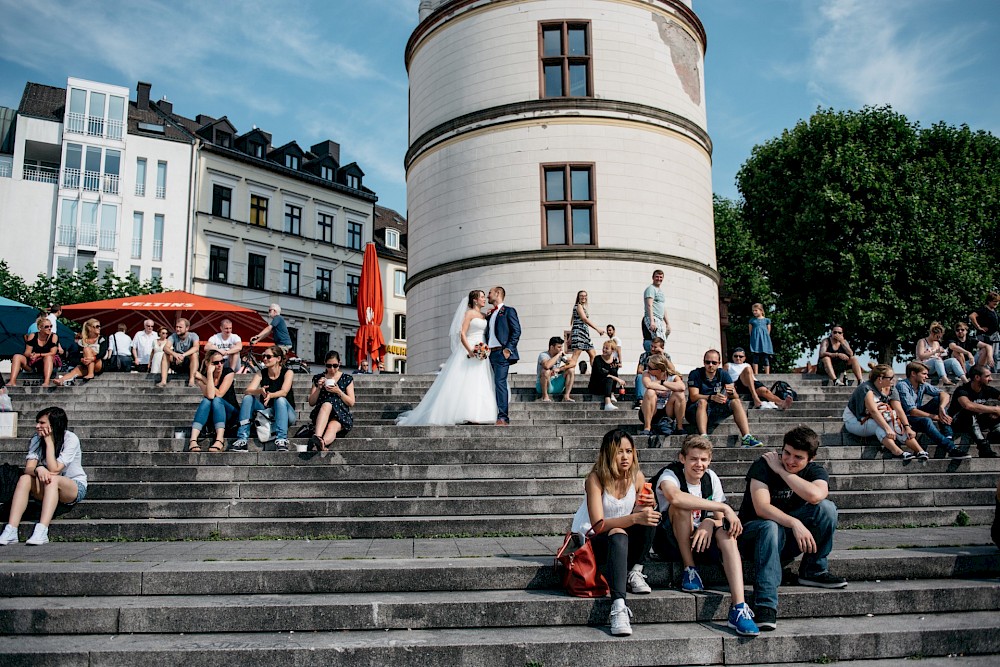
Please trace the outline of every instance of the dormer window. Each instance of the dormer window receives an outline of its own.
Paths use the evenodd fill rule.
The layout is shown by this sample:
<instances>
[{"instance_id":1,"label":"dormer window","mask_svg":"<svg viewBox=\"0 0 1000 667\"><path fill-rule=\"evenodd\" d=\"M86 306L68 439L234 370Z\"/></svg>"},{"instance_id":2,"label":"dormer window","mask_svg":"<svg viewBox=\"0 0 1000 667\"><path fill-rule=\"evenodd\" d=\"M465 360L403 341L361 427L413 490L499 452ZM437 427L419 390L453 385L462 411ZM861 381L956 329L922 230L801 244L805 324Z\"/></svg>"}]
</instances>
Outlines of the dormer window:
<instances>
[{"instance_id":1,"label":"dormer window","mask_svg":"<svg viewBox=\"0 0 1000 667\"><path fill-rule=\"evenodd\" d=\"M229 148L232 146L232 135L227 132L216 130L216 139L215 143L219 146Z\"/></svg>"},{"instance_id":2,"label":"dormer window","mask_svg":"<svg viewBox=\"0 0 1000 667\"><path fill-rule=\"evenodd\" d=\"M333 168L328 166L321 166L320 171L320 175L322 179L330 181L334 181L334 175L335 173Z\"/></svg>"},{"instance_id":3,"label":"dormer window","mask_svg":"<svg viewBox=\"0 0 1000 667\"><path fill-rule=\"evenodd\" d=\"M285 166L288 168L298 170L299 168L299 157L291 154L285 154Z\"/></svg>"},{"instance_id":4,"label":"dormer window","mask_svg":"<svg viewBox=\"0 0 1000 667\"><path fill-rule=\"evenodd\" d=\"M357 175L351 174L346 174L346 183L347 187L354 189L360 189L360 179Z\"/></svg>"},{"instance_id":5,"label":"dormer window","mask_svg":"<svg viewBox=\"0 0 1000 667\"><path fill-rule=\"evenodd\" d=\"M262 159L264 156L264 147L262 144L255 142L250 142L248 145L248 151L251 156Z\"/></svg>"},{"instance_id":6,"label":"dormer window","mask_svg":"<svg viewBox=\"0 0 1000 667\"><path fill-rule=\"evenodd\" d=\"M399 248L399 233L395 230L387 229L385 238L386 240L386 247L391 249L398 250Z\"/></svg>"}]
</instances>

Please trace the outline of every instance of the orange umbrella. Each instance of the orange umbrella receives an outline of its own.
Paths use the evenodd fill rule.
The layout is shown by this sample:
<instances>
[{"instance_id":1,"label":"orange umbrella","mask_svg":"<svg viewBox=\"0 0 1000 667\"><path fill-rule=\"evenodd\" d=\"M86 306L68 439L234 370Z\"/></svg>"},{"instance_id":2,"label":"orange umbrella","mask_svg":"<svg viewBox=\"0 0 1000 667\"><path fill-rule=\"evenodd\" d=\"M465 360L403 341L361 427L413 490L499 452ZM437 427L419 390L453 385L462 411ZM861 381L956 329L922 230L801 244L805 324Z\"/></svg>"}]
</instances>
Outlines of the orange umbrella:
<instances>
[{"instance_id":1,"label":"orange umbrella","mask_svg":"<svg viewBox=\"0 0 1000 667\"><path fill-rule=\"evenodd\" d=\"M246 340L263 328L266 322L258 312L240 306L182 291L175 291L158 294L134 296L63 306L63 316L80 323L92 317L100 321L106 334L112 333L119 323L125 323L130 334L141 329L144 319L152 319L157 326L164 326L172 332L176 319L183 317L190 321L190 330L196 332L202 341L218 332L223 318L233 321L234 333Z\"/></svg>"},{"instance_id":2,"label":"orange umbrella","mask_svg":"<svg viewBox=\"0 0 1000 667\"><path fill-rule=\"evenodd\" d=\"M358 362L370 356L375 362L385 355L385 343L381 328L384 307L381 276L374 243L369 242L365 250L357 300L359 327L355 340Z\"/></svg>"}]
</instances>

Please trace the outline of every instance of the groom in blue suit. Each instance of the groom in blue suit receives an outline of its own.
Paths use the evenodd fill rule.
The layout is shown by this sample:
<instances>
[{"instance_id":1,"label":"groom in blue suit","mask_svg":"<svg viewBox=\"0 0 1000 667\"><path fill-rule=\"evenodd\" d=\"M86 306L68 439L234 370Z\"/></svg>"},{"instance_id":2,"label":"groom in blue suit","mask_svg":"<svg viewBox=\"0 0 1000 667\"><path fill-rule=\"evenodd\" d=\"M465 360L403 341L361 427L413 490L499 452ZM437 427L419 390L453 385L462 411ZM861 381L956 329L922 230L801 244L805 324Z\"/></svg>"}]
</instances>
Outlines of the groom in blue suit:
<instances>
[{"instance_id":1,"label":"groom in blue suit","mask_svg":"<svg viewBox=\"0 0 1000 667\"><path fill-rule=\"evenodd\" d=\"M507 381L509 366L517 362L519 358L517 346L521 333L521 329L516 310L504 305L505 291L503 287L497 286L489 290L488 299L493 308L488 317L488 332L487 343L490 348L490 361L494 374L496 398L498 413L496 425L501 426L509 425L508 406L508 385Z\"/></svg>"}]
</instances>

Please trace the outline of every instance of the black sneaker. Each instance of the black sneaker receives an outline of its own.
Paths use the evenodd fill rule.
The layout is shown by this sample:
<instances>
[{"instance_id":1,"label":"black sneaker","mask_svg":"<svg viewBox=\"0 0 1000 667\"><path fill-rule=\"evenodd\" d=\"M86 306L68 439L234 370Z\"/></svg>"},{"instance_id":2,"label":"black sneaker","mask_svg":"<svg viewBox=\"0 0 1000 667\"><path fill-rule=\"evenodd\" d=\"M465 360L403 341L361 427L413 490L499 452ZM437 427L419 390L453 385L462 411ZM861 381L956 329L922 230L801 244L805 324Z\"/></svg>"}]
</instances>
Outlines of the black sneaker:
<instances>
[{"instance_id":1,"label":"black sneaker","mask_svg":"<svg viewBox=\"0 0 1000 667\"><path fill-rule=\"evenodd\" d=\"M807 575L799 574L798 580L800 585L814 587L833 589L843 588L847 586L847 580L841 577L834 576L827 571L811 575Z\"/></svg>"},{"instance_id":2,"label":"black sneaker","mask_svg":"<svg viewBox=\"0 0 1000 667\"><path fill-rule=\"evenodd\" d=\"M228 451L243 452L248 452L248 441L244 438L240 438L231 444Z\"/></svg>"},{"instance_id":3,"label":"black sneaker","mask_svg":"<svg viewBox=\"0 0 1000 667\"><path fill-rule=\"evenodd\" d=\"M954 460L962 460L971 459L972 457L967 447L953 447L947 451L947 458Z\"/></svg>"},{"instance_id":4,"label":"black sneaker","mask_svg":"<svg viewBox=\"0 0 1000 667\"><path fill-rule=\"evenodd\" d=\"M765 607L757 607L754 611L754 620L759 630L768 631L772 631L776 629L777 614L776 609Z\"/></svg>"},{"instance_id":5,"label":"black sneaker","mask_svg":"<svg viewBox=\"0 0 1000 667\"><path fill-rule=\"evenodd\" d=\"M999 456L992 449L989 445L981 445L978 449L980 458L996 458Z\"/></svg>"}]
</instances>

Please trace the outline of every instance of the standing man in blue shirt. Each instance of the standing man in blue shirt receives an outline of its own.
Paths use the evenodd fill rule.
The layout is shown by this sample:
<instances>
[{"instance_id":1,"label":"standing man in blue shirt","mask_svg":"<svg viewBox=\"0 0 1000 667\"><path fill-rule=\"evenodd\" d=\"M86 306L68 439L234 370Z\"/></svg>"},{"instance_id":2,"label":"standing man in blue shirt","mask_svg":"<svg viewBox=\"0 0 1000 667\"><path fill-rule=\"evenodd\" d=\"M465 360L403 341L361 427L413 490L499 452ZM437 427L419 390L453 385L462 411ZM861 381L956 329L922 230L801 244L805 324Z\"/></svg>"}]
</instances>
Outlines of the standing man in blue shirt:
<instances>
[{"instance_id":1,"label":"standing man in blue shirt","mask_svg":"<svg viewBox=\"0 0 1000 667\"><path fill-rule=\"evenodd\" d=\"M932 443L947 450L947 457L951 459L967 459L971 458L966 449L957 447L954 442L951 424L952 418L947 411L951 396L928 382L929 372L928 367L920 362L912 361L905 368L906 378L899 381L896 386L902 408L909 418L909 423L916 433L925 433ZM923 403L925 397L930 397L929 402Z\"/></svg>"},{"instance_id":2,"label":"standing man in blue shirt","mask_svg":"<svg viewBox=\"0 0 1000 667\"><path fill-rule=\"evenodd\" d=\"M269 334L273 332L275 345L281 348L286 355L292 347L292 343L285 320L281 315L281 309L278 304L272 303L269 308L270 323L256 335L250 338L250 343L254 344L259 340L264 338Z\"/></svg>"}]
</instances>

